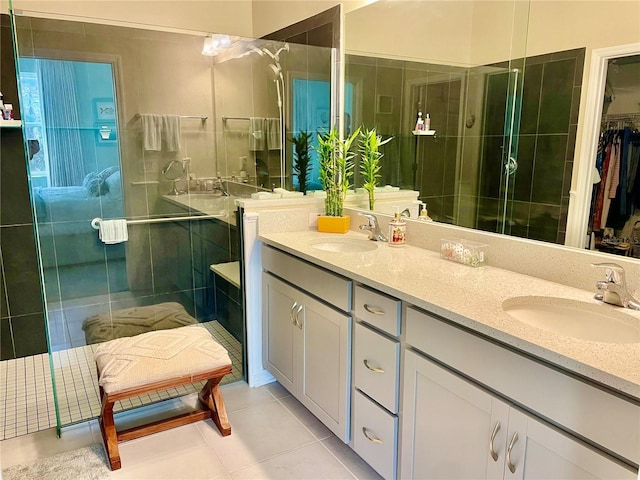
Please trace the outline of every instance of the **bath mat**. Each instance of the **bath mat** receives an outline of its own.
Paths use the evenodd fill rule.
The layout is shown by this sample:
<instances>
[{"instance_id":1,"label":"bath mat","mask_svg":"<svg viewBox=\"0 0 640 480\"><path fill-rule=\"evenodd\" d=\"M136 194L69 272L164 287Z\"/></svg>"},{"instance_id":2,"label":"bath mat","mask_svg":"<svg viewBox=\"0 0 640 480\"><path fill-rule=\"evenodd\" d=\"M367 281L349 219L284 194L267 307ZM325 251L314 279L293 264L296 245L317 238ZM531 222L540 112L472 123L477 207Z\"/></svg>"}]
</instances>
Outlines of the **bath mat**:
<instances>
[{"instance_id":1,"label":"bath mat","mask_svg":"<svg viewBox=\"0 0 640 480\"><path fill-rule=\"evenodd\" d=\"M94 444L87 447L55 455L50 457L38 459L30 463L10 467L2 470L2 480L31 480L35 479L44 480L97 480L109 478L109 469L102 444Z\"/></svg>"}]
</instances>

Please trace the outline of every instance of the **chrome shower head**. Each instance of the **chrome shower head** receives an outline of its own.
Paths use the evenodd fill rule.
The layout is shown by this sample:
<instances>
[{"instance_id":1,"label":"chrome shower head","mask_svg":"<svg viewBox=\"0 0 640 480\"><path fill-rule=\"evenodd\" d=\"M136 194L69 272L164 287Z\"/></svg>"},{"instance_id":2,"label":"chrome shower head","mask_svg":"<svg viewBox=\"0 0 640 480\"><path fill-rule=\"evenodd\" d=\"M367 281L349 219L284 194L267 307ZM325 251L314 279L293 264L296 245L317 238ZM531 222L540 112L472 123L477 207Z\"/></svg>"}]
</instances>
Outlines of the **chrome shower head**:
<instances>
[{"instance_id":1,"label":"chrome shower head","mask_svg":"<svg viewBox=\"0 0 640 480\"><path fill-rule=\"evenodd\" d=\"M256 53L262 57L264 57L264 52L260 49L253 45L249 45L248 48L249 52Z\"/></svg>"}]
</instances>

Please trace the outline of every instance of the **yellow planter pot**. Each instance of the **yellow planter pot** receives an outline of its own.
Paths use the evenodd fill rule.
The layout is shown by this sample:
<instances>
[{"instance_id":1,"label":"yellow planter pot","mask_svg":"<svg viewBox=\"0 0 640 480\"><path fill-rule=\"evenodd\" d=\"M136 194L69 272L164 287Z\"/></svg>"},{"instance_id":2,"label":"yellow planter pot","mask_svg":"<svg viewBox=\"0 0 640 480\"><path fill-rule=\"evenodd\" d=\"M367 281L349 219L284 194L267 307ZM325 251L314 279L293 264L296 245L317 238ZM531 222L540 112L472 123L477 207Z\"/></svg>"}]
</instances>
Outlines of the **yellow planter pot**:
<instances>
[{"instance_id":1,"label":"yellow planter pot","mask_svg":"<svg viewBox=\"0 0 640 480\"><path fill-rule=\"evenodd\" d=\"M322 215L318 217L318 225L317 229L319 232L332 233L345 233L349 231L350 225L350 216L328 216Z\"/></svg>"}]
</instances>

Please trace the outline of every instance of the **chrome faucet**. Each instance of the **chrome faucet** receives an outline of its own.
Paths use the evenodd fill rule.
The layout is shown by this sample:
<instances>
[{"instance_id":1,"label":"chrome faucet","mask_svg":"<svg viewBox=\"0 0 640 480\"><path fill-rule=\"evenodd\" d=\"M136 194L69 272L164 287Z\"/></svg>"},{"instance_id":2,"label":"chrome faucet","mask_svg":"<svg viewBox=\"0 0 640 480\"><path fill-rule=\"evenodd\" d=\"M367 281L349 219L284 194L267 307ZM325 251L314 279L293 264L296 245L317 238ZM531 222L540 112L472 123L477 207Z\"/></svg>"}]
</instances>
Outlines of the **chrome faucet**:
<instances>
[{"instance_id":1,"label":"chrome faucet","mask_svg":"<svg viewBox=\"0 0 640 480\"><path fill-rule=\"evenodd\" d=\"M359 226L360 230L364 231L368 231L369 235L369 239L373 241L379 241L386 242L387 240L386 236L381 232L379 224L376 216L372 214L358 212L358 215L365 217L368 221L367 225L366 223Z\"/></svg>"},{"instance_id":2,"label":"chrome faucet","mask_svg":"<svg viewBox=\"0 0 640 480\"><path fill-rule=\"evenodd\" d=\"M603 302L636 310L640 310L640 302L634 298L629 292L626 284L624 268L618 264L612 263L593 263L591 267L602 268L605 270L605 280L597 281L595 286L601 293L597 293L594 298Z\"/></svg>"},{"instance_id":3,"label":"chrome faucet","mask_svg":"<svg viewBox=\"0 0 640 480\"><path fill-rule=\"evenodd\" d=\"M221 179L217 179L214 184L213 186L213 190L216 190L221 192L223 196L229 196L229 193L222 180Z\"/></svg>"}]
</instances>

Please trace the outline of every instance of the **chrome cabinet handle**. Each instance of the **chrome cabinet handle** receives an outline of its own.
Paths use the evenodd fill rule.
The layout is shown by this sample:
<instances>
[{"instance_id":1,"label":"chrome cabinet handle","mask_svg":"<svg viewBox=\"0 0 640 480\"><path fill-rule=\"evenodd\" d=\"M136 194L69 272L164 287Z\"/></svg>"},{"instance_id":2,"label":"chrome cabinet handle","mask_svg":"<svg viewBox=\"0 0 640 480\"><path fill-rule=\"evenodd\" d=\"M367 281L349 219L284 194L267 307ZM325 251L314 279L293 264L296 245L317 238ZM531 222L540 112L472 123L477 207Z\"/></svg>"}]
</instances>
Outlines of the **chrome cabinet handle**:
<instances>
[{"instance_id":1,"label":"chrome cabinet handle","mask_svg":"<svg viewBox=\"0 0 640 480\"><path fill-rule=\"evenodd\" d=\"M290 310L290 318L293 324L296 325L296 321L294 317L294 309L298 306L297 301L294 301L294 302Z\"/></svg>"},{"instance_id":2,"label":"chrome cabinet handle","mask_svg":"<svg viewBox=\"0 0 640 480\"><path fill-rule=\"evenodd\" d=\"M511 457L510 459L511 452L515 444L518 439L518 435L516 431L512 438L508 447L506 456L507 464L508 467L511 473L515 473L516 469L516 467L511 461Z\"/></svg>"},{"instance_id":3,"label":"chrome cabinet handle","mask_svg":"<svg viewBox=\"0 0 640 480\"><path fill-rule=\"evenodd\" d=\"M363 434L370 442L379 444L383 444L383 441L380 439L369 434L366 427L362 427L362 432Z\"/></svg>"},{"instance_id":4,"label":"chrome cabinet handle","mask_svg":"<svg viewBox=\"0 0 640 480\"><path fill-rule=\"evenodd\" d=\"M498 455L494 448L494 441L497 434L500 429L500 423L496 421L496 424L490 438L489 446L490 454L493 460L497 461L499 456Z\"/></svg>"},{"instance_id":5,"label":"chrome cabinet handle","mask_svg":"<svg viewBox=\"0 0 640 480\"><path fill-rule=\"evenodd\" d=\"M303 307L302 303L298 308L295 315L295 322L299 329L302 329L302 324L299 319L299 316L304 307Z\"/></svg>"},{"instance_id":6,"label":"chrome cabinet handle","mask_svg":"<svg viewBox=\"0 0 640 480\"><path fill-rule=\"evenodd\" d=\"M381 373L382 374L386 372L382 369L370 366L367 359L364 359L363 362L366 368L373 372L377 373Z\"/></svg>"},{"instance_id":7,"label":"chrome cabinet handle","mask_svg":"<svg viewBox=\"0 0 640 480\"><path fill-rule=\"evenodd\" d=\"M364 309L371 313L375 315L383 315L386 313L380 308L375 306L371 306L367 304L364 304Z\"/></svg>"}]
</instances>

